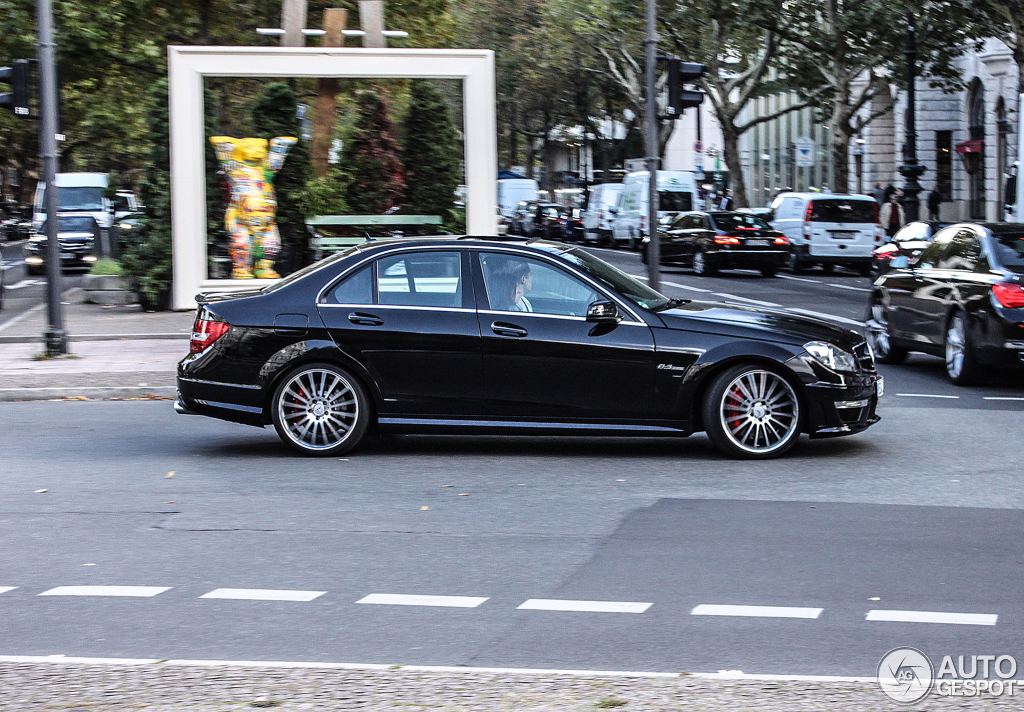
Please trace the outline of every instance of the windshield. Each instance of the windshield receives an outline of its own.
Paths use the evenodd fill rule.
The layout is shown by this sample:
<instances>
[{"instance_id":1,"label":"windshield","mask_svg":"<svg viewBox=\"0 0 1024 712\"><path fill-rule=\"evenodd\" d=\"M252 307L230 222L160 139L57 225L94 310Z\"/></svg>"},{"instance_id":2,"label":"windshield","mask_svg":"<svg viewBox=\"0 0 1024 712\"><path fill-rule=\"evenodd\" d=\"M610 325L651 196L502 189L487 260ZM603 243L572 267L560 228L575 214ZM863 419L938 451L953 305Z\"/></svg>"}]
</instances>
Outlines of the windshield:
<instances>
[{"instance_id":1,"label":"windshield","mask_svg":"<svg viewBox=\"0 0 1024 712\"><path fill-rule=\"evenodd\" d=\"M684 212L693 210L691 193L687 192L665 191L659 191L658 196L659 203L658 207L660 211L667 211Z\"/></svg>"},{"instance_id":2,"label":"windshield","mask_svg":"<svg viewBox=\"0 0 1024 712\"><path fill-rule=\"evenodd\" d=\"M824 199L813 199L810 217L810 222L845 223L876 223L876 203L872 200Z\"/></svg>"},{"instance_id":3,"label":"windshield","mask_svg":"<svg viewBox=\"0 0 1024 712\"><path fill-rule=\"evenodd\" d=\"M763 219L757 215L746 213L726 213L712 213L711 216L714 223L717 228L724 231L735 230L772 230L771 226Z\"/></svg>"},{"instance_id":4,"label":"windshield","mask_svg":"<svg viewBox=\"0 0 1024 712\"><path fill-rule=\"evenodd\" d=\"M560 255L580 268L590 276L606 286L614 290L638 306L650 310L656 310L670 303L670 299L655 291L611 265L578 248L574 248Z\"/></svg>"},{"instance_id":5,"label":"windshield","mask_svg":"<svg viewBox=\"0 0 1024 712\"><path fill-rule=\"evenodd\" d=\"M1018 273L1024 273L1024 234L1018 233L994 235L993 242L996 260L1000 266L1010 271Z\"/></svg>"},{"instance_id":6,"label":"windshield","mask_svg":"<svg viewBox=\"0 0 1024 712\"><path fill-rule=\"evenodd\" d=\"M103 211L103 195L104 189L100 187L59 187L59 203L58 210L63 211Z\"/></svg>"},{"instance_id":7,"label":"windshield","mask_svg":"<svg viewBox=\"0 0 1024 712\"><path fill-rule=\"evenodd\" d=\"M58 216L58 233L94 233L95 219L89 216ZM40 226L39 233L45 235L47 231L47 222L45 219Z\"/></svg>"}]
</instances>

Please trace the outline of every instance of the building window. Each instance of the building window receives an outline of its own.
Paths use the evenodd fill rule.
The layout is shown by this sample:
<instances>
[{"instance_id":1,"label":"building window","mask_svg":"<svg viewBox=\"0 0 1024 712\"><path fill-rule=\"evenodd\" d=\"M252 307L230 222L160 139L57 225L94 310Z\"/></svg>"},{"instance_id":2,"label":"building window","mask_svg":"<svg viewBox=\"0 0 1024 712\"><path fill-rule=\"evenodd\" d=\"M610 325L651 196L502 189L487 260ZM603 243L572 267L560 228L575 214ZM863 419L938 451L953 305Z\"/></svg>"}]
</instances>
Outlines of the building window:
<instances>
[{"instance_id":1,"label":"building window","mask_svg":"<svg viewBox=\"0 0 1024 712\"><path fill-rule=\"evenodd\" d=\"M980 152L974 154L974 161L973 170L969 174L969 218L976 220L984 220L986 216L985 171L985 159L984 144L982 143ZM984 88L980 81L975 80L969 96L968 115L969 123L968 127L969 137L971 141L983 141L985 137L985 105Z\"/></svg>"},{"instance_id":2,"label":"building window","mask_svg":"<svg viewBox=\"0 0 1024 712\"><path fill-rule=\"evenodd\" d=\"M953 152L952 131L936 131L936 188L943 201L952 201L952 158Z\"/></svg>"},{"instance_id":3,"label":"building window","mask_svg":"<svg viewBox=\"0 0 1024 712\"><path fill-rule=\"evenodd\" d=\"M1004 219L1005 205L1015 201L1005 194L1009 175L1009 166L1013 163L1008 155L1010 126L1007 115L1006 105L1003 97L999 97L996 106L997 152L996 150L997 169L996 180L997 178L996 193L1003 202L1000 206L1000 213L997 217L998 221Z\"/></svg>"}]
</instances>

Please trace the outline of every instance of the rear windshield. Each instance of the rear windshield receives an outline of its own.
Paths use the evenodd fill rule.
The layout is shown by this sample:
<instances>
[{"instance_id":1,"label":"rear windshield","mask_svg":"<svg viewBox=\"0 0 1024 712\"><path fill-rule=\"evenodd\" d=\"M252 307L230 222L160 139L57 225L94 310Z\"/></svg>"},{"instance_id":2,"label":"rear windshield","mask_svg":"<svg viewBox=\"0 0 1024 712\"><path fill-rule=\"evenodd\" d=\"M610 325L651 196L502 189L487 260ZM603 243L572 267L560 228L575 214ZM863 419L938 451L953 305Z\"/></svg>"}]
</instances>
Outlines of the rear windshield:
<instances>
[{"instance_id":1,"label":"rear windshield","mask_svg":"<svg viewBox=\"0 0 1024 712\"><path fill-rule=\"evenodd\" d=\"M715 225L718 229L726 231L733 230L772 230L771 226L762 218L756 215L747 213L712 213L711 217Z\"/></svg>"},{"instance_id":2,"label":"rear windshield","mask_svg":"<svg viewBox=\"0 0 1024 712\"><path fill-rule=\"evenodd\" d=\"M812 203L810 221L815 222L840 223L872 223L876 222L875 213L875 202L870 200L818 199L814 199Z\"/></svg>"},{"instance_id":3,"label":"rear windshield","mask_svg":"<svg viewBox=\"0 0 1024 712\"><path fill-rule=\"evenodd\" d=\"M687 192L665 191L659 191L658 195L659 203L658 208L662 211L670 211L681 212L693 210L691 193Z\"/></svg>"},{"instance_id":4,"label":"rear windshield","mask_svg":"<svg viewBox=\"0 0 1024 712\"><path fill-rule=\"evenodd\" d=\"M1002 267L1013 272L1024 273L1024 233L1012 233L992 236L996 260Z\"/></svg>"}]
</instances>

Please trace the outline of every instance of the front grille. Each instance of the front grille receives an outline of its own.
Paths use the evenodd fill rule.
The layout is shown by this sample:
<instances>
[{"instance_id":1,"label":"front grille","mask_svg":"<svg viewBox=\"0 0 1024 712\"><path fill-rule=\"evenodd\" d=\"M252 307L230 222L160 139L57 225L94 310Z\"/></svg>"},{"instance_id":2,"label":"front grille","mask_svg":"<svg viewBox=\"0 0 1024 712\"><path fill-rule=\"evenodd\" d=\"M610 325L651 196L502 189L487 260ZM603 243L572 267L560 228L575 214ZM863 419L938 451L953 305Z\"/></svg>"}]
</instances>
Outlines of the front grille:
<instances>
[{"instance_id":1,"label":"front grille","mask_svg":"<svg viewBox=\"0 0 1024 712\"><path fill-rule=\"evenodd\" d=\"M864 341L854 347L854 355L861 370L871 372L875 372L875 364L868 343Z\"/></svg>"}]
</instances>

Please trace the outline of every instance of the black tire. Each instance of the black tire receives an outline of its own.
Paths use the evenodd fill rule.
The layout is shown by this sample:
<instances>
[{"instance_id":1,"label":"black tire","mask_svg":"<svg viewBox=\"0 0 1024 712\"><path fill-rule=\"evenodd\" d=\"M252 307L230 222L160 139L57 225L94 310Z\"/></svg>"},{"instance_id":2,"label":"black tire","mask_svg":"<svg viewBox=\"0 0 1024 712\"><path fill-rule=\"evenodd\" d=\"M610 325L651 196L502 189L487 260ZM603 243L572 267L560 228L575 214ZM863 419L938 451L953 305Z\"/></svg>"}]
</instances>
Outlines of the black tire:
<instances>
[{"instance_id":1,"label":"black tire","mask_svg":"<svg viewBox=\"0 0 1024 712\"><path fill-rule=\"evenodd\" d=\"M874 297L869 306L867 318L867 337L875 356L877 362L885 364L898 364L903 362L909 353L907 349L894 345L892 339L887 309L878 298Z\"/></svg>"},{"instance_id":2,"label":"black tire","mask_svg":"<svg viewBox=\"0 0 1024 712\"><path fill-rule=\"evenodd\" d=\"M636 251L639 249L640 241L637 236L635 231L631 230L629 239L627 247L631 251Z\"/></svg>"},{"instance_id":3,"label":"black tire","mask_svg":"<svg viewBox=\"0 0 1024 712\"><path fill-rule=\"evenodd\" d=\"M795 250L791 250L789 257L789 268L794 275L803 274L806 270L806 266L800 256Z\"/></svg>"},{"instance_id":4,"label":"black tire","mask_svg":"<svg viewBox=\"0 0 1024 712\"><path fill-rule=\"evenodd\" d=\"M861 265L857 267L857 273L862 277L868 277L872 276L873 270L871 264Z\"/></svg>"},{"instance_id":5,"label":"black tire","mask_svg":"<svg viewBox=\"0 0 1024 712\"><path fill-rule=\"evenodd\" d=\"M835 265L830 263L820 264L823 273L828 274L833 273Z\"/></svg>"},{"instance_id":6,"label":"black tire","mask_svg":"<svg viewBox=\"0 0 1024 712\"><path fill-rule=\"evenodd\" d=\"M766 278L771 278L776 276L778 268L774 266L768 267L762 267L760 270L762 276Z\"/></svg>"},{"instance_id":7,"label":"black tire","mask_svg":"<svg viewBox=\"0 0 1024 712\"><path fill-rule=\"evenodd\" d=\"M747 363L737 365L724 371L714 379L705 393L702 409L703 423L709 439L718 450L731 457L741 459L768 459L778 457L789 451L796 443L802 430L803 414L798 387L780 372L760 364Z\"/></svg>"},{"instance_id":8,"label":"black tire","mask_svg":"<svg viewBox=\"0 0 1024 712\"><path fill-rule=\"evenodd\" d=\"M700 250L694 253L692 268L695 274L699 276L714 277L717 273L717 268L714 267L707 262L704 251Z\"/></svg>"},{"instance_id":9,"label":"black tire","mask_svg":"<svg viewBox=\"0 0 1024 712\"><path fill-rule=\"evenodd\" d=\"M282 378L275 390L270 406L273 422L280 438L297 452L307 456L331 456L347 452L356 446L364 436L371 418L371 402L359 380L347 371L332 364L324 363L312 363L297 367ZM303 424L307 425L306 430L300 430Z\"/></svg>"},{"instance_id":10,"label":"black tire","mask_svg":"<svg viewBox=\"0 0 1024 712\"><path fill-rule=\"evenodd\" d=\"M981 377L981 369L976 359L971 336L969 320L964 312L958 310L953 313L948 320L944 340L944 357L947 374L951 382L959 386L968 386L977 384Z\"/></svg>"}]
</instances>

